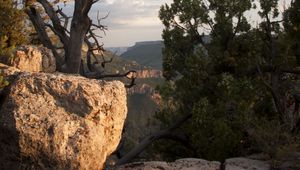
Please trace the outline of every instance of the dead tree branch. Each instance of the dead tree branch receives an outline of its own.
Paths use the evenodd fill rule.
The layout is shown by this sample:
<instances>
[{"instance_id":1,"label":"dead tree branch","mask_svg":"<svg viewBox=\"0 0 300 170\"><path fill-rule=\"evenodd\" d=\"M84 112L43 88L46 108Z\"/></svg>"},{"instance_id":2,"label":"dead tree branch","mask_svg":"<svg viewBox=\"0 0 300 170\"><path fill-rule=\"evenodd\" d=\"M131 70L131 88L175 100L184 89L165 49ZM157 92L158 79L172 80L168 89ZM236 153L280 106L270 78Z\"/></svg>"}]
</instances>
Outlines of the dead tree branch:
<instances>
[{"instance_id":1,"label":"dead tree branch","mask_svg":"<svg viewBox=\"0 0 300 170\"><path fill-rule=\"evenodd\" d=\"M61 24L59 17L58 17L56 12L51 4L46 0L37 0L43 7L45 10L45 11L50 18L52 22L54 29L60 34L57 34L59 37L62 43L66 46L67 46L69 41L69 37L66 33L64 28Z\"/></svg>"},{"instance_id":2,"label":"dead tree branch","mask_svg":"<svg viewBox=\"0 0 300 170\"><path fill-rule=\"evenodd\" d=\"M125 77L130 80L130 84L125 85L126 88L130 88L135 85L135 81L137 77L137 72L133 70L131 70L127 72L122 74L105 74L98 72L87 73L86 72L85 77L95 79L112 78L121 78Z\"/></svg>"},{"instance_id":3,"label":"dead tree branch","mask_svg":"<svg viewBox=\"0 0 300 170\"><path fill-rule=\"evenodd\" d=\"M55 2L51 2L47 0L38 0L33 2L26 1L25 5L27 8L26 12L32 22L43 45L48 48L51 49L57 61L57 65L62 68L59 70L66 73L79 73L89 78L94 78L99 79L111 77L124 77L130 80L130 84L127 84L126 87L132 87L135 83L136 75L136 71L129 71L123 74L106 74L96 65L98 65L105 69L105 65L113 61L113 57L109 59L105 59L103 52L105 51L102 44L99 42L98 38L102 38L93 31L100 30L105 34L106 26L101 24L102 20L108 17L109 13L103 17L100 17L99 10L97 16L97 24L92 23L92 20L89 18L88 13L94 3L98 2L98 0L75 0L75 5L73 15L72 17L68 17L59 6L55 10L54 6ZM46 27L48 27L59 39L63 46L59 48L55 46L51 40ZM88 46L88 50L86 54L86 61L88 70L86 71L84 67L84 63L82 59L82 47L84 43ZM46 15L52 22L46 23L39 12L44 11ZM57 49L63 49L65 61L61 61L63 57L59 56ZM44 9L40 11L36 10L36 2ZM72 18L71 26L68 31L69 19ZM99 56L95 54L97 50ZM100 61L99 57L102 57L102 61ZM92 63L92 57L95 59Z\"/></svg>"},{"instance_id":4,"label":"dead tree branch","mask_svg":"<svg viewBox=\"0 0 300 170\"><path fill-rule=\"evenodd\" d=\"M57 52L55 47L52 43L48 35L46 30L46 26L39 12L33 7L29 7L29 8L25 10L25 11L29 17L37 33L40 40L44 46L50 49L51 49L52 52L57 61L59 61L61 57L60 56Z\"/></svg>"},{"instance_id":5,"label":"dead tree branch","mask_svg":"<svg viewBox=\"0 0 300 170\"><path fill-rule=\"evenodd\" d=\"M59 5L57 8L59 9L55 12L61 15L64 20L64 26L63 26L66 30L67 28L69 23L69 19L73 17L69 17L64 13L62 12L62 8L59 8Z\"/></svg>"},{"instance_id":6,"label":"dead tree branch","mask_svg":"<svg viewBox=\"0 0 300 170\"><path fill-rule=\"evenodd\" d=\"M172 137L172 132L178 128L184 123L192 117L192 114L187 114L180 119L178 120L172 125L168 128L163 130L157 131L157 132L150 135L141 141L139 145L138 145L123 157L116 163L117 166L120 165L130 162L131 160L137 156L143 151L152 143L157 140L164 138L169 138L171 134Z\"/></svg>"}]
</instances>

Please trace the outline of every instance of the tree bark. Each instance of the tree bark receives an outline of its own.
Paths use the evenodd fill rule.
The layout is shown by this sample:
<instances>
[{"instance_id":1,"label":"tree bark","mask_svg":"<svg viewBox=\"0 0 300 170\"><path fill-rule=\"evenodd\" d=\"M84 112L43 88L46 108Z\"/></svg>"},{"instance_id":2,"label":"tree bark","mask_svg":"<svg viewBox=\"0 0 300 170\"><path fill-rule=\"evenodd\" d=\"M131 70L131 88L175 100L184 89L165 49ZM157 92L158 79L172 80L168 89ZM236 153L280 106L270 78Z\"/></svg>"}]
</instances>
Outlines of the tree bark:
<instances>
[{"instance_id":1,"label":"tree bark","mask_svg":"<svg viewBox=\"0 0 300 170\"><path fill-rule=\"evenodd\" d=\"M56 58L57 64L60 64L58 63L61 59L61 57L57 52L55 47L52 43L46 31L46 28L43 20L38 11L33 7L29 7L29 9L26 9L26 12L30 19L37 33L39 38L43 45L51 50L55 58Z\"/></svg>"},{"instance_id":2,"label":"tree bark","mask_svg":"<svg viewBox=\"0 0 300 170\"><path fill-rule=\"evenodd\" d=\"M70 39L67 48L65 58L66 56L66 62L63 71L67 73L76 73L78 74L80 70L82 47L85 36L89 28L90 28L91 22L90 18L88 17L88 13L93 3L93 0L76 0L75 3L75 7L72 21L71 26L70 35Z\"/></svg>"},{"instance_id":3,"label":"tree bark","mask_svg":"<svg viewBox=\"0 0 300 170\"><path fill-rule=\"evenodd\" d=\"M54 28L56 32L56 34L60 39L64 46L67 46L68 44L69 38L65 31L65 29L61 24L60 20L56 12L53 8L51 4L46 0L37 0L43 7L45 10L45 11L50 18L52 22Z\"/></svg>"}]
</instances>

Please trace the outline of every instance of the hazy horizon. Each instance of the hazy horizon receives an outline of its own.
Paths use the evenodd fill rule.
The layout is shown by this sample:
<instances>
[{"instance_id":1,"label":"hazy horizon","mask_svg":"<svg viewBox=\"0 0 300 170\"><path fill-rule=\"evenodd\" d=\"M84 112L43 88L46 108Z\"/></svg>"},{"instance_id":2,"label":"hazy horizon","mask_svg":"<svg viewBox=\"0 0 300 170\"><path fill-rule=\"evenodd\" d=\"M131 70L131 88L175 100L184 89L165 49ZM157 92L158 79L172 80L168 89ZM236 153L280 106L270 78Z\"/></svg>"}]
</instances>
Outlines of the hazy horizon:
<instances>
[{"instance_id":1,"label":"hazy horizon","mask_svg":"<svg viewBox=\"0 0 300 170\"><path fill-rule=\"evenodd\" d=\"M126 47L133 46L136 42L147 41L153 41L162 40L161 34L164 26L158 17L158 13L161 6L166 3L169 4L174 0L153 0L149 1L143 0L104 0L98 2L94 4L89 14L89 16L95 21L96 21L98 10L101 18L109 14L107 18L101 21L103 25L107 26L108 29L105 36L102 32L98 33L103 37L99 40L104 43L104 47ZM253 26L259 20L256 12L247 12L247 17L251 20L250 22ZM70 3L63 9L68 15L72 15L73 9L72 3ZM280 0L280 10L284 9L284 4L289 5L291 0Z\"/></svg>"}]
</instances>

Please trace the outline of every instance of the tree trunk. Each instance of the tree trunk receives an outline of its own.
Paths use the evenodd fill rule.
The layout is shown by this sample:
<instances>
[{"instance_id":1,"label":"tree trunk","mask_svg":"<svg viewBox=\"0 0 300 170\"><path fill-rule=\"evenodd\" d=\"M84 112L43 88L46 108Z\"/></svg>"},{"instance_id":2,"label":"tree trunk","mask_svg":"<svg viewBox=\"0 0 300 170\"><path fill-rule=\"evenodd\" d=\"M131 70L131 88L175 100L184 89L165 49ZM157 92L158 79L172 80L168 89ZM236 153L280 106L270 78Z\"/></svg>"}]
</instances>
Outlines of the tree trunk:
<instances>
[{"instance_id":1,"label":"tree trunk","mask_svg":"<svg viewBox=\"0 0 300 170\"><path fill-rule=\"evenodd\" d=\"M61 24L60 20L57 14L57 13L52 6L47 0L37 0L43 7L45 11L51 20L52 22L52 24L56 32L55 33L60 39L64 46L67 46L69 39L68 35L66 33L65 29Z\"/></svg>"},{"instance_id":2,"label":"tree trunk","mask_svg":"<svg viewBox=\"0 0 300 170\"><path fill-rule=\"evenodd\" d=\"M40 40L43 45L51 50L53 54L56 59L56 63L58 67L61 63L61 56L57 53L56 48L52 43L46 31L46 28L43 20L38 11L33 7L28 7L30 8L26 9L26 12L30 19L37 33Z\"/></svg>"},{"instance_id":3,"label":"tree trunk","mask_svg":"<svg viewBox=\"0 0 300 170\"><path fill-rule=\"evenodd\" d=\"M88 17L88 13L94 1L90 0L76 0L75 3L75 7L72 21L71 26L70 35L70 39L67 47L65 47L66 55L65 53L66 62L63 71L67 73L73 73L78 74L80 70L82 47L85 36L89 28L90 28L91 22L90 18Z\"/></svg>"}]
</instances>

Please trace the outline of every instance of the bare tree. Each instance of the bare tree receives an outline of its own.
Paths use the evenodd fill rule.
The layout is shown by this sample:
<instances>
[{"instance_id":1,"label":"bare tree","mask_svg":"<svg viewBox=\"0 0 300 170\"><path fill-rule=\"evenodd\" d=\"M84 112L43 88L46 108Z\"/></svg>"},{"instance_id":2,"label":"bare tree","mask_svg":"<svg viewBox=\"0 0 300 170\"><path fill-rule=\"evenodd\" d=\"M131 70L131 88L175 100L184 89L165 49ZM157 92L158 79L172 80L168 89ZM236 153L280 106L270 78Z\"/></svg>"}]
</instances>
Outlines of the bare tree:
<instances>
[{"instance_id":1,"label":"bare tree","mask_svg":"<svg viewBox=\"0 0 300 170\"><path fill-rule=\"evenodd\" d=\"M80 74L89 78L123 77L130 79L131 83L125 87L130 87L134 85L136 75L135 71L129 71L123 74L115 74L105 75L97 68L102 67L104 68L106 64L112 62L112 59L106 60L102 53L105 51L102 44L98 42L98 35L94 33L97 29L103 32L108 29L105 26L101 24L101 20L106 18L107 16L100 18L98 12L98 24L93 23L88 14L91 8L98 0L75 0L73 14L72 18L66 15L59 6L55 7L55 6L59 1L40 0L32 1L26 0L22 2L26 8L26 12L34 27L42 44L46 47L52 50L53 53L59 64L59 71L67 73ZM63 47L59 47L51 41L49 30L49 28L51 33L55 34L59 39ZM87 69L84 69L82 49L84 42L88 47L85 58L87 65ZM96 51L102 55L101 59L97 59ZM59 49L63 49L63 56L56 51ZM68 29L69 18L73 19L71 21L70 29ZM50 22L46 22L44 18L48 18ZM92 63L92 57L94 58Z\"/></svg>"}]
</instances>

